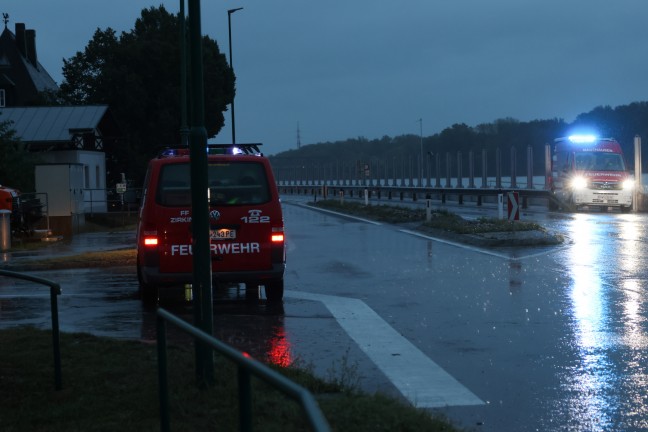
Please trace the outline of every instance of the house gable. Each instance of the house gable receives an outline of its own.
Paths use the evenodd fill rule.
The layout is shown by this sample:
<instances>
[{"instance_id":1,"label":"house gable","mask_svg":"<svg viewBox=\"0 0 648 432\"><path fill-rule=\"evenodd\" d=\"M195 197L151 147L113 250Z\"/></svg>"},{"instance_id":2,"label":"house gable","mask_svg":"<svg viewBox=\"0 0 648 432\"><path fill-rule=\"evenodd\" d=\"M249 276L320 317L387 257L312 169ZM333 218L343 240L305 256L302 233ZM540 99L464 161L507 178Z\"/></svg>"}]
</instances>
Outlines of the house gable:
<instances>
[{"instance_id":1,"label":"house gable","mask_svg":"<svg viewBox=\"0 0 648 432\"><path fill-rule=\"evenodd\" d=\"M45 69L38 61L36 51L36 34L34 30L27 30L24 23L15 23L15 34L8 29L5 21L5 27L0 37L0 89L4 94L4 106L18 106L31 105L37 100L39 91L57 91L58 87L56 83Z\"/></svg>"}]
</instances>

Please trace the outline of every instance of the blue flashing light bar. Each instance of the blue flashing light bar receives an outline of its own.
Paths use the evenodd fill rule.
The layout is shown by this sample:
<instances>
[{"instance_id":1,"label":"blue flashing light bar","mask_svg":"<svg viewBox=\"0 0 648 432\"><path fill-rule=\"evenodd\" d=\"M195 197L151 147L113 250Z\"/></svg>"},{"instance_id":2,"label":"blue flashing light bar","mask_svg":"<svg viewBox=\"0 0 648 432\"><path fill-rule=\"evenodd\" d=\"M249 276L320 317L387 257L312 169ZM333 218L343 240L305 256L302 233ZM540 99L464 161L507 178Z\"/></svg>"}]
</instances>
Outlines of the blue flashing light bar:
<instances>
[{"instance_id":1,"label":"blue flashing light bar","mask_svg":"<svg viewBox=\"0 0 648 432\"><path fill-rule=\"evenodd\" d=\"M597 141L598 137L595 135L570 135L568 138L569 141L573 143L580 144L593 143Z\"/></svg>"}]
</instances>

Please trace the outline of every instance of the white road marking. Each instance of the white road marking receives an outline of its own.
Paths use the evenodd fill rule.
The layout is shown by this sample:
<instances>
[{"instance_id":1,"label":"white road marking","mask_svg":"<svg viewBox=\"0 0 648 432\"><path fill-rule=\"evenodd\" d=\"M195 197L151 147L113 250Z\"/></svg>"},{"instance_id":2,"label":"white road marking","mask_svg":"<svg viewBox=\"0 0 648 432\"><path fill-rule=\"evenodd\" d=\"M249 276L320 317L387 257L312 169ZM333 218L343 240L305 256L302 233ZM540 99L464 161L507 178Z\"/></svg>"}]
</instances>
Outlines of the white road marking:
<instances>
[{"instance_id":1,"label":"white road marking","mask_svg":"<svg viewBox=\"0 0 648 432\"><path fill-rule=\"evenodd\" d=\"M518 256L513 256L484 249L477 247L459 243L413 231L404 229L400 229L399 231L404 233L423 238L447 244L475 252L493 256L500 258L516 261L549 254L560 248L556 248L531 254Z\"/></svg>"},{"instance_id":2,"label":"white road marking","mask_svg":"<svg viewBox=\"0 0 648 432\"><path fill-rule=\"evenodd\" d=\"M404 233L423 238L436 241L442 243L448 244L453 246L480 253L497 257L501 258L512 259L520 259L515 257L511 257L508 255L499 253L460 243L428 235L419 232L403 229L398 230Z\"/></svg>"},{"instance_id":3,"label":"white road marking","mask_svg":"<svg viewBox=\"0 0 648 432\"><path fill-rule=\"evenodd\" d=\"M451 406L481 405L485 403L430 359L386 322L362 301L357 299L286 290L286 295L290 297L321 302L326 306L340 325L395 386L414 406L422 408L433 408Z\"/></svg>"},{"instance_id":4,"label":"white road marking","mask_svg":"<svg viewBox=\"0 0 648 432\"><path fill-rule=\"evenodd\" d=\"M328 213L341 217L350 219L354 219L363 222L375 225L382 225L382 223L367 219L356 216L338 212L318 207L313 206L309 206L305 204L296 202L288 202L291 204L296 205L307 208L312 210L321 212Z\"/></svg>"}]
</instances>

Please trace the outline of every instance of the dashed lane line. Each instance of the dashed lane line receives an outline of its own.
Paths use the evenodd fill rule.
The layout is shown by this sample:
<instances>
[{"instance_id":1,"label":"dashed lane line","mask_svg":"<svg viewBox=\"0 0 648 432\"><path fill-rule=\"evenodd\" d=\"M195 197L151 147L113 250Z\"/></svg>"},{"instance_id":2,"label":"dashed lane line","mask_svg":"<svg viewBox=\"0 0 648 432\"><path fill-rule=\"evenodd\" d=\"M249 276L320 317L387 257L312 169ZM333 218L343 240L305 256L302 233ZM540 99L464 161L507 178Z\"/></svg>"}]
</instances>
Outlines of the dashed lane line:
<instances>
[{"instance_id":1,"label":"dashed lane line","mask_svg":"<svg viewBox=\"0 0 648 432\"><path fill-rule=\"evenodd\" d=\"M285 291L288 297L322 302L345 331L395 386L414 406L422 408L433 408L453 406L481 405L485 403L434 362L394 329L362 301L357 299L294 291Z\"/></svg>"}]
</instances>

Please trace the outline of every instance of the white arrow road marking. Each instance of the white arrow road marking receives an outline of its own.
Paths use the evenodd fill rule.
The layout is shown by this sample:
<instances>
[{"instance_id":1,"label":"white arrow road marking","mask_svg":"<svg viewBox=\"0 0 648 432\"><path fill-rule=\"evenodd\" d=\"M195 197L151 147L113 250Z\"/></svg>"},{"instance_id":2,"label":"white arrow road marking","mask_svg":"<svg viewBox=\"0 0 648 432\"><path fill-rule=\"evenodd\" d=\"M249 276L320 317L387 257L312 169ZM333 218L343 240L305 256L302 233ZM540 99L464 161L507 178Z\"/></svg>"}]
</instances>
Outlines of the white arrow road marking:
<instances>
[{"instance_id":1,"label":"white arrow road marking","mask_svg":"<svg viewBox=\"0 0 648 432\"><path fill-rule=\"evenodd\" d=\"M285 291L288 297L322 302L347 333L405 397L415 406L421 408L433 408L451 406L481 405L485 403L430 359L410 342L402 336L362 301L357 299L293 291Z\"/></svg>"}]
</instances>

